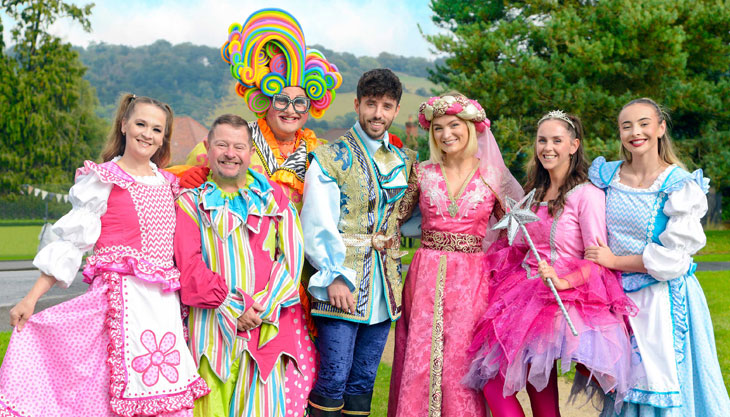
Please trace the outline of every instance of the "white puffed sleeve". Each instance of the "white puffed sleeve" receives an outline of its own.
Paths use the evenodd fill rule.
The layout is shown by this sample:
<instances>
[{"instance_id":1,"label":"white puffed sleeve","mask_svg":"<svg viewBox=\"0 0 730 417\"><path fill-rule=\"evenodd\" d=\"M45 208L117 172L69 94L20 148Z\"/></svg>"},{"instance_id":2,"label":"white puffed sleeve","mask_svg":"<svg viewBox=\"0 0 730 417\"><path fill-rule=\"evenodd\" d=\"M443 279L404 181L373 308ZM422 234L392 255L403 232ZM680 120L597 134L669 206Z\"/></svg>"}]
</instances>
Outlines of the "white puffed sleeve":
<instances>
[{"instance_id":1,"label":"white puffed sleeve","mask_svg":"<svg viewBox=\"0 0 730 417\"><path fill-rule=\"evenodd\" d=\"M346 251L346 247L337 227L340 217L340 190L337 184L322 169L318 161L314 159L305 175L304 188L304 201L300 216L305 244L304 246L305 254L311 265L319 271L309 278L308 292L316 299L322 301L328 301L327 287L337 278L342 277L350 290L354 291L356 284L356 272L352 269L344 266Z\"/></svg>"},{"instance_id":2,"label":"white puffed sleeve","mask_svg":"<svg viewBox=\"0 0 730 417\"><path fill-rule=\"evenodd\" d=\"M692 260L691 256L706 245L706 238L700 221L708 209L706 196L698 184L693 181L686 181L683 187L669 195L663 211L669 218L666 228L659 236L661 244L649 243L643 253L643 262L649 274L657 280L668 280L682 276L689 270Z\"/></svg>"},{"instance_id":3,"label":"white puffed sleeve","mask_svg":"<svg viewBox=\"0 0 730 417\"><path fill-rule=\"evenodd\" d=\"M61 238L49 244L40 250L34 259L33 265L46 274L55 277L62 288L66 288L73 282L82 260L83 253L93 248L100 235L101 227L100 217L106 212L107 202L113 185L109 183L103 183L95 172L91 171L87 174L77 177L75 185L69 190L69 199L72 204L72 210L61 218L53 225L52 231Z\"/></svg>"}]
</instances>

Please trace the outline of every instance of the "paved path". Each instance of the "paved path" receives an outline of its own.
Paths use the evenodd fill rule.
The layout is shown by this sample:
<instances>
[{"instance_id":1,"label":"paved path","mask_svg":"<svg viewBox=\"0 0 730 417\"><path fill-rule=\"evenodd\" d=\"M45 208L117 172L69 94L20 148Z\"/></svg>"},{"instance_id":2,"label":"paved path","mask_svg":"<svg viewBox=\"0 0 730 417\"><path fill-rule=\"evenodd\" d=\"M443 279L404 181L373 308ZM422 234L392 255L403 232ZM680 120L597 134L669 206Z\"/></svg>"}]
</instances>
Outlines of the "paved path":
<instances>
[{"instance_id":1,"label":"paved path","mask_svg":"<svg viewBox=\"0 0 730 417\"><path fill-rule=\"evenodd\" d=\"M0 269L0 301L0 332L10 331L12 329L9 323L9 310L19 301L23 298L32 287L39 275L38 271L34 269L18 270L4 270ZM36 308L36 312L65 301L84 293L89 286L83 282L83 278L79 272L76 278L69 288L65 289L55 286L38 301Z\"/></svg>"},{"instance_id":2,"label":"paved path","mask_svg":"<svg viewBox=\"0 0 730 417\"><path fill-rule=\"evenodd\" d=\"M721 271L730 270L730 262L700 262L698 264L697 271Z\"/></svg>"}]
</instances>

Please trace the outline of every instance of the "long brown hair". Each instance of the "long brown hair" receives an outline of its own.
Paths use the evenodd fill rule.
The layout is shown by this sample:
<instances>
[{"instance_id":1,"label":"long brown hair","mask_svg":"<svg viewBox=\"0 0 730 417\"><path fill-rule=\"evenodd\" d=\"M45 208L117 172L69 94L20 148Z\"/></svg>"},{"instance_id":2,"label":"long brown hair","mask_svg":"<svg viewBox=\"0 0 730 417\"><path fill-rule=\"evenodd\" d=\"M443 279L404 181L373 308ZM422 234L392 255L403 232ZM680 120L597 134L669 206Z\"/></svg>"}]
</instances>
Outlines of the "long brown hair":
<instances>
[{"instance_id":1,"label":"long brown hair","mask_svg":"<svg viewBox=\"0 0 730 417\"><path fill-rule=\"evenodd\" d=\"M131 116L137 104L151 104L156 106L165 112L166 116L166 122L162 145L151 158L151 161L156 164L159 168L164 168L169 162L171 155L171 139L173 123L173 112L169 105L153 98L142 96L139 97L132 94L127 93L121 95L113 124L108 136L107 141L101 154L101 159L105 162L112 160L115 157L124 153L126 144L126 139L124 134L122 134L121 128L124 121L128 120Z\"/></svg>"},{"instance_id":2,"label":"long brown hair","mask_svg":"<svg viewBox=\"0 0 730 417\"><path fill-rule=\"evenodd\" d=\"M575 153L571 156L568 173L565 182L559 189L558 197L548 203L549 215L554 216L556 212L564 207L567 192L576 186L588 180L588 164L585 157L583 144L584 132L582 123L578 117L571 114L567 114L568 119L573 123L573 126L561 119L557 118L543 118L538 124L538 129L540 124L547 120L557 120L564 124L572 139L579 139L579 146ZM533 157L528 166L527 180L524 189L527 192L536 188L535 201L542 201L550 186L550 177L548 171L542 166L535 151Z\"/></svg>"},{"instance_id":3,"label":"long brown hair","mask_svg":"<svg viewBox=\"0 0 730 417\"><path fill-rule=\"evenodd\" d=\"M662 161L669 164L675 164L686 170L685 165L681 162L674 149L669 132L669 124L671 120L668 113L652 99L644 97L637 99L631 101L622 107L621 111L634 104L646 104L652 106L657 115L659 124L665 121L665 132L662 136L658 138L658 153ZM631 152L621 145L621 154L622 158L631 165L632 159Z\"/></svg>"}]
</instances>

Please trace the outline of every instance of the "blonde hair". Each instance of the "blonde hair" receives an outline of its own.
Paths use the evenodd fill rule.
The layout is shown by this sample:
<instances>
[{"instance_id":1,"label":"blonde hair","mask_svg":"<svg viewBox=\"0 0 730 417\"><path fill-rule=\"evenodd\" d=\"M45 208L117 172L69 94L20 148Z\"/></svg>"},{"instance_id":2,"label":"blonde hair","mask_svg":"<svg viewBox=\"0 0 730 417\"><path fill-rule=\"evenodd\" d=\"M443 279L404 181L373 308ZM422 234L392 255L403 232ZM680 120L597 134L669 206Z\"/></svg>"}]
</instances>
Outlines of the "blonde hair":
<instances>
[{"instance_id":1,"label":"blonde hair","mask_svg":"<svg viewBox=\"0 0 730 417\"><path fill-rule=\"evenodd\" d=\"M158 100L144 96L138 97L133 94L126 93L121 95L115 118L108 136L107 141L101 154L101 159L105 162L112 160L115 157L124 153L126 144L126 140L125 135L121 133L121 128L124 121L129 119L133 112L136 104L151 104L159 108L165 112L166 116L166 120L162 146L156 151L150 159L154 163L160 168L164 168L169 163L171 155L171 139L173 123L173 112L169 105Z\"/></svg>"},{"instance_id":2,"label":"blonde hair","mask_svg":"<svg viewBox=\"0 0 730 417\"><path fill-rule=\"evenodd\" d=\"M658 151L660 159L669 164L675 164L686 170L686 168L677 155L674 149L669 133L669 126L668 126L670 119L669 114L664 110L652 99L644 97L637 99L631 101L622 107L621 111L634 104L645 104L653 107L657 115L659 125L663 122L665 123L665 132L662 136L658 138ZM630 164L632 160L631 152L622 145L621 148L621 155L623 160Z\"/></svg>"},{"instance_id":3,"label":"blonde hair","mask_svg":"<svg viewBox=\"0 0 730 417\"><path fill-rule=\"evenodd\" d=\"M468 157L476 154L478 149L477 136L475 127L473 122L456 117L466 124L469 132L467 145L464 151ZM428 141L430 155L430 159L432 162L442 164L444 155L433 135L434 124L432 122L429 131L429 143Z\"/></svg>"}]
</instances>

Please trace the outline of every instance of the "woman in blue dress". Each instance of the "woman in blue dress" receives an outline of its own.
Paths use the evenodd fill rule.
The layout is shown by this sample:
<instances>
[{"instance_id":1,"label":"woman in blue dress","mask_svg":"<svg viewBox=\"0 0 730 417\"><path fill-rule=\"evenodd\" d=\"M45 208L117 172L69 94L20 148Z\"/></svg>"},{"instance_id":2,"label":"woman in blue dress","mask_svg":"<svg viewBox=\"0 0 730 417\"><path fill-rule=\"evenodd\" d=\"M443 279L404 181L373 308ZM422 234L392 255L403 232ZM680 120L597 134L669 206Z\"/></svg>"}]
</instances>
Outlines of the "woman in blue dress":
<instances>
[{"instance_id":1,"label":"woman in blue dress","mask_svg":"<svg viewBox=\"0 0 730 417\"><path fill-rule=\"evenodd\" d=\"M606 192L608 243L586 248L585 258L622 272L623 289L639 308L639 315L629 318L633 330L632 343L634 350L632 369L638 382L626 396L622 407L614 409L612 401L608 401L602 415L641 416L721 416L730 414L730 402L718 362L711 319L704 294L694 274L696 267L691 256L705 245L706 240L700 221L707 210L706 194L709 188L709 179L702 177L702 170L687 172L673 151L666 124L666 115L652 99L642 98L629 102L621 111L618 118L623 160L610 162L599 156L588 171L591 181Z\"/></svg>"}]
</instances>

